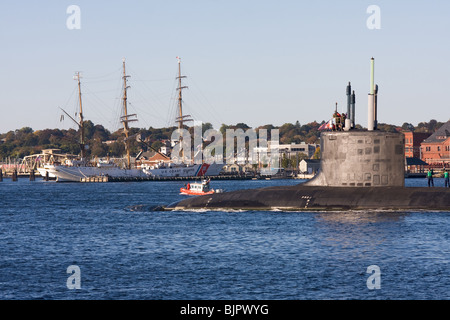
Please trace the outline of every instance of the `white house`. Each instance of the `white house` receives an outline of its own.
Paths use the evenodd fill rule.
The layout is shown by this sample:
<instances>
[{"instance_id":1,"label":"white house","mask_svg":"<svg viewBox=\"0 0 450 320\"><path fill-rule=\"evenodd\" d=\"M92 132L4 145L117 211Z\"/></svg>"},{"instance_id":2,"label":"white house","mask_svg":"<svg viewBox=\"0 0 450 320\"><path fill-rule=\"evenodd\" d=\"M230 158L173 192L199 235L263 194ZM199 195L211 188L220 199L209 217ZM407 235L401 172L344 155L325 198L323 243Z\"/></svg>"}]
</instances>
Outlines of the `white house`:
<instances>
[{"instance_id":1,"label":"white house","mask_svg":"<svg viewBox=\"0 0 450 320\"><path fill-rule=\"evenodd\" d=\"M299 167L300 172L305 173L311 174L313 173L317 173L320 168L320 160L310 159L304 159L300 162Z\"/></svg>"}]
</instances>

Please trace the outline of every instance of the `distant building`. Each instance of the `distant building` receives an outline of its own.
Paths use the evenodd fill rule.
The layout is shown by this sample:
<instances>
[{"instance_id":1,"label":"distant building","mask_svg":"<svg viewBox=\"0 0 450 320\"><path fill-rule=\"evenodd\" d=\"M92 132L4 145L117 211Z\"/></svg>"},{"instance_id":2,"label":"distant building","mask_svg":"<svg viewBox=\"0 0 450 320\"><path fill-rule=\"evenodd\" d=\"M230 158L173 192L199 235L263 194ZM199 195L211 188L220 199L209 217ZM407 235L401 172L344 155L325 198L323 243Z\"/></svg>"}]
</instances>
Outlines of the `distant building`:
<instances>
[{"instance_id":1,"label":"distant building","mask_svg":"<svg viewBox=\"0 0 450 320\"><path fill-rule=\"evenodd\" d=\"M234 163L236 164L224 165L223 172L227 174L244 174L249 175L249 174L253 175L255 173L255 169L252 164L246 163L248 164L241 164L241 165Z\"/></svg>"},{"instance_id":2,"label":"distant building","mask_svg":"<svg viewBox=\"0 0 450 320\"><path fill-rule=\"evenodd\" d=\"M140 152L136 158L136 164L138 167L142 167L153 166L163 164L169 164L171 161L170 157L163 155L163 154L152 151L149 151L145 152Z\"/></svg>"},{"instance_id":3,"label":"distant building","mask_svg":"<svg viewBox=\"0 0 450 320\"><path fill-rule=\"evenodd\" d=\"M173 149L169 146L163 145L165 146L163 146L158 150L162 153L166 155L170 155L170 154L172 150Z\"/></svg>"},{"instance_id":4,"label":"distant building","mask_svg":"<svg viewBox=\"0 0 450 320\"><path fill-rule=\"evenodd\" d=\"M297 144L294 143L288 144L271 145L269 141L268 143L269 147L269 152L272 147L278 147L278 152L281 153L286 153L290 155L291 157L300 154L304 154L308 159L312 158L316 150L316 148L320 145L314 144L308 144L304 142Z\"/></svg>"},{"instance_id":5,"label":"distant building","mask_svg":"<svg viewBox=\"0 0 450 320\"><path fill-rule=\"evenodd\" d=\"M421 158L421 152L420 148L421 144L423 141L431 136L431 133L416 132L408 131L407 132L403 132L405 137L405 158Z\"/></svg>"},{"instance_id":6,"label":"distant building","mask_svg":"<svg viewBox=\"0 0 450 320\"><path fill-rule=\"evenodd\" d=\"M319 171L320 167L320 160L310 159L302 159L304 160L300 161L299 168L300 172L303 173L307 173L309 174L316 173Z\"/></svg>"},{"instance_id":7,"label":"distant building","mask_svg":"<svg viewBox=\"0 0 450 320\"><path fill-rule=\"evenodd\" d=\"M223 170L224 170L225 173L236 174L240 174L242 171L242 167L237 164L232 164L228 165L225 165Z\"/></svg>"},{"instance_id":8,"label":"distant building","mask_svg":"<svg viewBox=\"0 0 450 320\"><path fill-rule=\"evenodd\" d=\"M246 163L248 164L246 164L242 166L241 165L242 171L242 172L246 173L249 174L247 173L252 173L256 170L255 169L252 164Z\"/></svg>"},{"instance_id":9,"label":"distant building","mask_svg":"<svg viewBox=\"0 0 450 320\"><path fill-rule=\"evenodd\" d=\"M421 143L421 159L431 165L436 166L443 166L450 167L450 120L442 126L434 133L428 138Z\"/></svg>"},{"instance_id":10,"label":"distant building","mask_svg":"<svg viewBox=\"0 0 450 320\"><path fill-rule=\"evenodd\" d=\"M429 164L425 162L416 157L408 157L406 158L405 167L405 177L426 177L425 166L429 166L427 165Z\"/></svg>"}]
</instances>

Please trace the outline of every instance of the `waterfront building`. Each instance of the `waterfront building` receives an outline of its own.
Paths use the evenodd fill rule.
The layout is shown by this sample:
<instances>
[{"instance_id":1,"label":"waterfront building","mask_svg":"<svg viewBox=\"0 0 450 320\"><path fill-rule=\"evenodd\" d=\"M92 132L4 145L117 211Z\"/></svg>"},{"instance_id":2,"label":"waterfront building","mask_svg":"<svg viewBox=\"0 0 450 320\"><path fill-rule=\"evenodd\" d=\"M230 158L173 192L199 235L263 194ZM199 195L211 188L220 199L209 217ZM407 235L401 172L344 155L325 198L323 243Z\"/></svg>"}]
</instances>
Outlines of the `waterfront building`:
<instances>
[{"instance_id":1,"label":"waterfront building","mask_svg":"<svg viewBox=\"0 0 450 320\"><path fill-rule=\"evenodd\" d=\"M403 132L405 136L405 158L421 158L421 152L420 148L421 144L423 141L431 136L431 133L420 132L406 131L404 132Z\"/></svg>"},{"instance_id":2,"label":"waterfront building","mask_svg":"<svg viewBox=\"0 0 450 320\"><path fill-rule=\"evenodd\" d=\"M450 167L450 121L449 121L443 125L434 133L428 138L423 141L420 148L421 152L421 159L431 165L435 167Z\"/></svg>"}]
</instances>

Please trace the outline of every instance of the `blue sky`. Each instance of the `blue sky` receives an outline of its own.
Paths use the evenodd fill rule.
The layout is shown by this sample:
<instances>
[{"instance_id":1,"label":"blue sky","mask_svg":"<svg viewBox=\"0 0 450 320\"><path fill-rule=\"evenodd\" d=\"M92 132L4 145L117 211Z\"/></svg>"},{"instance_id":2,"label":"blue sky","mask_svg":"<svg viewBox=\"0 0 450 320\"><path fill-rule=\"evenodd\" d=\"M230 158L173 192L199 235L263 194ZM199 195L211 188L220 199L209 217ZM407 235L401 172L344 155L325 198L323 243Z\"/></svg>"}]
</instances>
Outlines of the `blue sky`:
<instances>
[{"instance_id":1,"label":"blue sky","mask_svg":"<svg viewBox=\"0 0 450 320\"><path fill-rule=\"evenodd\" d=\"M375 80L380 89L378 121L400 125L404 122L416 123L433 119L444 122L450 119L450 104L447 97L450 86L449 1L365 1L361 0L323 1L210 0L118 1L45 0L41 1L2 1L0 5L0 94L0 133L28 126L36 130L48 128L76 128L67 118L62 123L60 106L73 115L76 111L76 83L72 78L75 71L82 71L84 117L113 131L119 127L122 58L126 58L130 89L129 93L130 111L139 115L138 127L161 127L174 124L177 56L181 56L183 73L188 77L184 83L190 88L184 91L185 111L199 121L210 122L217 128L223 123L230 124L244 122L251 126L317 121L330 120L336 101L341 112L346 110L345 90L349 80L356 93L356 121L366 127L370 58L375 57ZM81 30L69 30L65 24L70 15L65 12L70 5L78 5L81 11ZM370 16L366 11L370 5L378 5L381 11L381 30L370 30L365 23Z\"/></svg>"}]
</instances>

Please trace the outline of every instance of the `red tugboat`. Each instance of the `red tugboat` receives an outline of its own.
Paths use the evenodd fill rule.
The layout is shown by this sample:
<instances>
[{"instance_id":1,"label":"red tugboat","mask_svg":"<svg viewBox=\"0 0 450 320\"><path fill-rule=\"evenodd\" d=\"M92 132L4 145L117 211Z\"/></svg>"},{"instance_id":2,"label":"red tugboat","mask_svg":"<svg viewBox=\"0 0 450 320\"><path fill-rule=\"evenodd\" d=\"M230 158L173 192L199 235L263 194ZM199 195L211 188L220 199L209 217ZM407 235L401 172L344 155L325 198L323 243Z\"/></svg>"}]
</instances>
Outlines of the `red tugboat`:
<instances>
[{"instance_id":1,"label":"red tugboat","mask_svg":"<svg viewBox=\"0 0 450 320\"><path fill-rule=\"evenodd\" d=\"M180 188L180 192L181 194L190 195L204 195L222 192L222 190L218 189L217 190L211 189L209 183L210 183L210 179L206 180L204 180L200 183L188 183L184 188Z\"/></svg>"}]
</instances>

